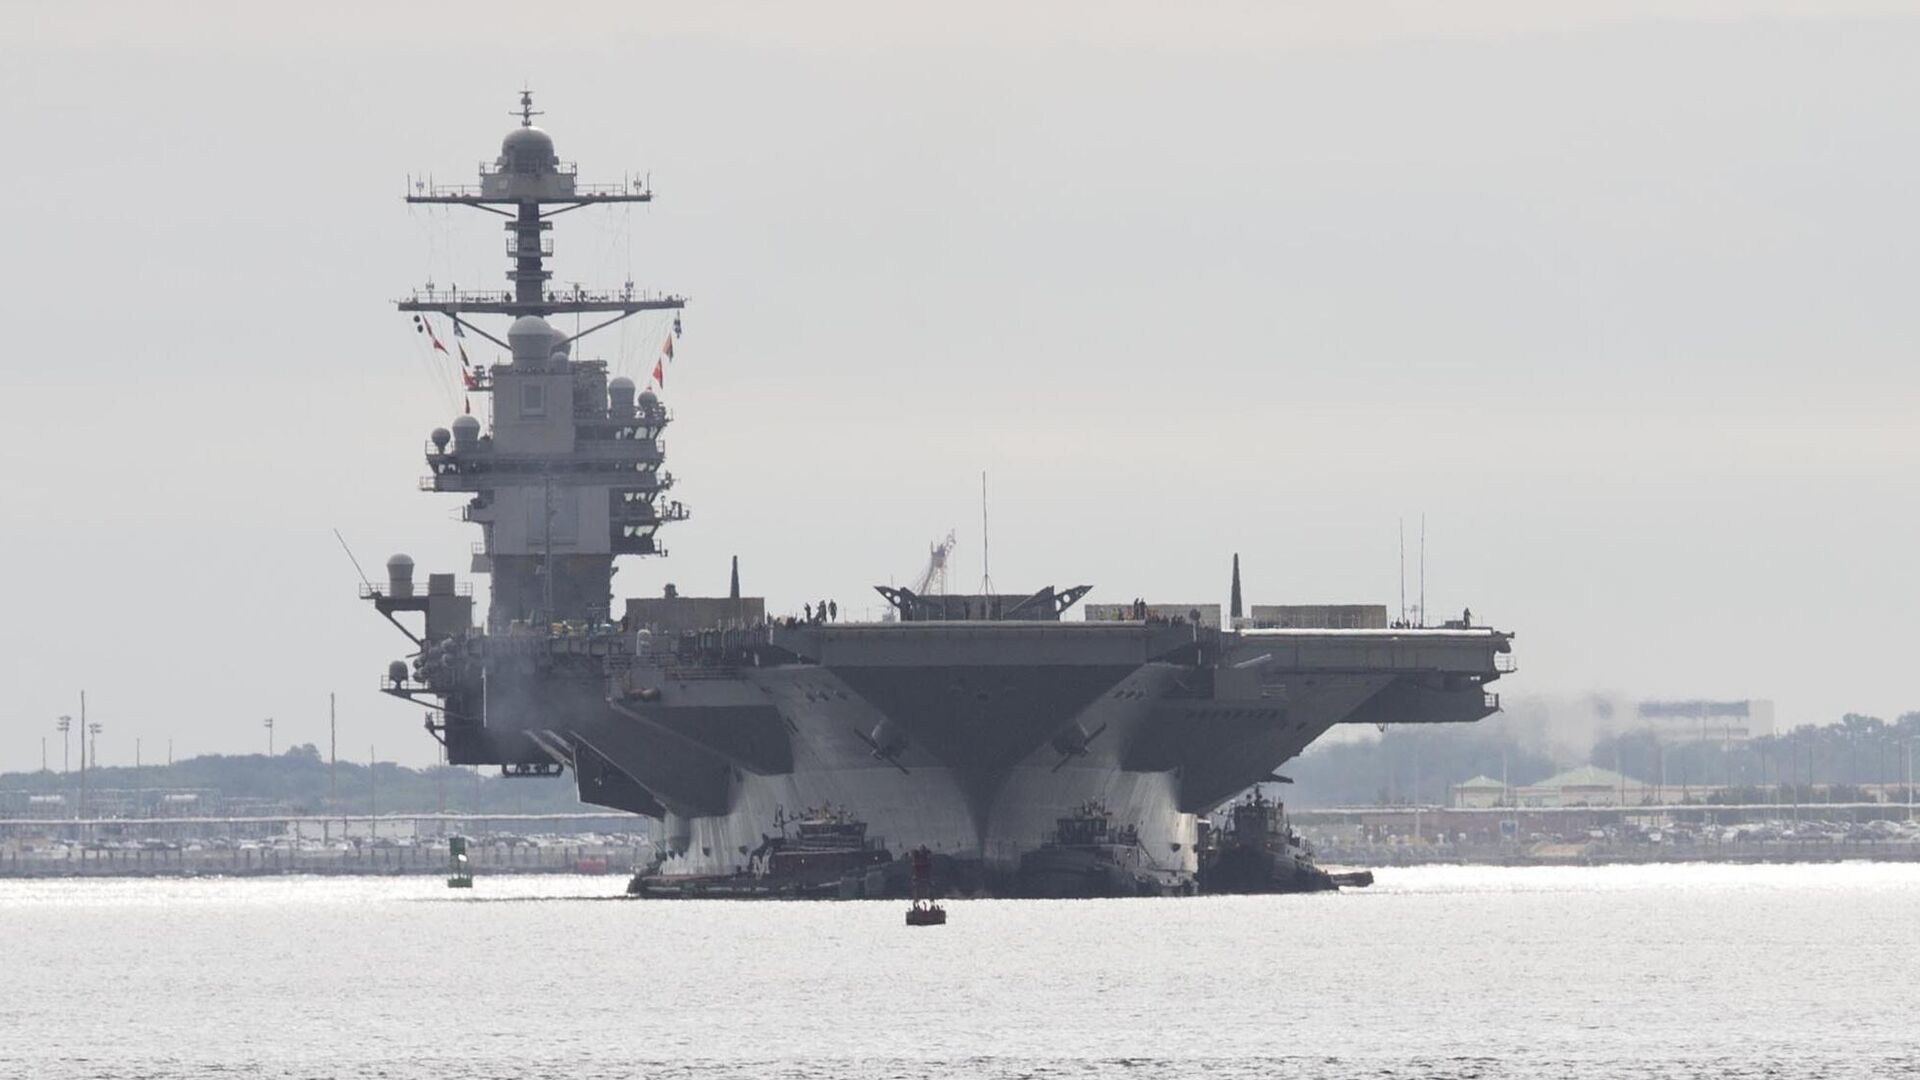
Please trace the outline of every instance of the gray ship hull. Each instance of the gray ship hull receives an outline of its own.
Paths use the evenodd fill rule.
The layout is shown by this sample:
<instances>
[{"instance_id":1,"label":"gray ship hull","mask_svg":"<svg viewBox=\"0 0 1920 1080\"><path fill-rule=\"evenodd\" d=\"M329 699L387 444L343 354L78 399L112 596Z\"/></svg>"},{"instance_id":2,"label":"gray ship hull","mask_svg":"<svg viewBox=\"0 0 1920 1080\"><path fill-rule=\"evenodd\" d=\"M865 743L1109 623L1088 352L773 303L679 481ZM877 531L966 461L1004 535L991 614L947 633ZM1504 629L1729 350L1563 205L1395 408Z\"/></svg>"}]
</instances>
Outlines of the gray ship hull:
<instances>
[{"instance_id":1,"label":"gray ship hull","mask_svg":"<svg viewBox=\"0 0 1920 1080\"><path fill-rule=\"evenodd\" d=\"M807 622L768 620L764 598L741 595L736 562L728 597L681 597L672 585L617 612L611 586L618 558L664 555L658 531L690 516L665 465L669 412L656 390L664 358L645 388L578 353L583 338L642 312L675 313L661 352L671 358L681 330L679 295L553 287L551 219L571 208L651 202L644 182L584 185L534 121L531 92L521 92L520 121L471 185L413 184L408 203L468 207L507 219L510 292L422 288L397 304L443 353L434 322L490 339L511 357L462 372L469 390L489 399L486 424L469 411L427 434L423 490L462 496L461 517L481 531L471 567L493 578L483 628L454 574L429 574L425 593L415 592L411 557L393 556L384 587L367 582L363 593L419 650L390 664L384 691L435 710L430 727L454 764L498 764L507 775L575 775L582 800L658 819L666 875L751 875L797 815L859 825L876 858L920 848L1000 889L1065 814L1097 802L1130 837L1153 886L1179 890L1193 883L1197 818L1264 778L1334 724L1475 720L1498 707L1483 688L1503 672L1509 636L1487 629L1387 630L1384 606L1252 609L1245 624L1353 629L1222 630L1218 605L1106 605L1083 621L1062 621L1089 586L1015 594L949 594L943 585L950 542L932 548L927 572L911 588L881 587L899 622L840 625L833 600L806 605ZM510 318L501 335L480 330L476 316ZM1243 624L1236 556L1230 618ZM418 633L398 616L422 616Z\"/></svg>"},{"instance_id":2,"label":"gray ship hull","mask_svg":"<svg viewBox=\"0 0 1920 1080\"><path fill-rule=\"evenodd\" d=\"M479 636L440 655L460 658L428 674L436 683L484 678L492 691L478 719L450 714L441 732L454 762L535 764L574 771L583 800L656 817L665 875L741 875L781 822L809 808L831 806L864 822L875 845L900 858L917 846L969 867L995 892L1014 892L1022 857L1038 850L1057 819L1093 801L1138 832L1142 874L1166 892L1187 890L1195 877L1198 817L1270 774L1334 724L1476 719L1498 706L1481 684L1497 676L1507 637L1492 631L1222 632L1184 624L978 623L773 626L715 636L703 646L666 655L636 634L541 643L548 652L532 665Z\"/></svg>"}]
</instances>

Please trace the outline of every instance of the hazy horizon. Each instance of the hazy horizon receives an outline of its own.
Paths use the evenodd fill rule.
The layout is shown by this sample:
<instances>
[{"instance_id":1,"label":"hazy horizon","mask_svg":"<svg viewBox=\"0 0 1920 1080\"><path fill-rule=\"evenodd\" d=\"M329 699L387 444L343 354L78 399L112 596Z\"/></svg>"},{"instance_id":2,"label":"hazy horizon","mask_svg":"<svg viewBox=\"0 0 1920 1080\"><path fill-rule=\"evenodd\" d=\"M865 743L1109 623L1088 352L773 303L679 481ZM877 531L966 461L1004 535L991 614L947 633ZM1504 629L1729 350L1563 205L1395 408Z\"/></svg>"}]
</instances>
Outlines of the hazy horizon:
<instances>
[{"instance_id":1,"label":"hazy horizon","mask_svg":"<svg viewBox=\"0 0 1920 1080\"><path fill-rule=\"evenodd\" d=\"M1112 8L988 5L942 20L886 5L572 5L521 41L500 4L276 9L237 4L36 6L0 46L0 86L18 106L0 196L15 208L0 451L15 468L1 520L12 579L1 643L0 770L32 769L85 688L107 765L159 754L264 750L269 715L281 746L327 742L327 693L339 693L341 754L423 764L435 756L416 709L377 694L379 676L408 644L361 602L336 527L372 575L393 551L462 575L477 531L453 519L460 500L416 491L425 434L459 410L458 389L390 302L423 282L498 287L507 263L487 215L409 210L399 198L410 173L461 182L495 152L522 83L585 181L649 171L659 201L631 213L585 209L558 219L555 281L682 291L692 299L667 385L669 465L695 517L662 533L670 559L622 559L618 595L721 592L737 553L745 589L783 612L825 595L856 616L879 608L869 586L914 575L931 540L957 529L957 581L979 582L979 473L991 474L993 579L1003 589L1092 583L1092 601L1225 599L1231 554L1241 554L1249 602L1399 602L1398 522L1406 520L1410 591L1423 512L1429 608L1515 630L1519 671L1494 687L1505 695L1771 698L1780 726L1920 709L1906 604L1917 592L1915 263L1920 3L1525 4L1485 1L1451 6ZM643 378L665 323L638 319L583 351Z\"/></svg>"}]
</instances>

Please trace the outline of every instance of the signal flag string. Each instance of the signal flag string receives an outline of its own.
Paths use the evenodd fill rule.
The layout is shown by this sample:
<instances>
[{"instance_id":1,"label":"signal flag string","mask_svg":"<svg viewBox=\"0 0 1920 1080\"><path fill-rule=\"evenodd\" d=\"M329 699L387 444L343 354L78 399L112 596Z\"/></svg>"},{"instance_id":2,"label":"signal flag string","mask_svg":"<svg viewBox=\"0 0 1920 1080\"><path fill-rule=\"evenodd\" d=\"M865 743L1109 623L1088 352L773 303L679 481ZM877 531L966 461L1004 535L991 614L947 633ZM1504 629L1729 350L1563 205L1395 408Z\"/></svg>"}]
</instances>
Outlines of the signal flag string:
<instances>
[{"instance_id":1,"label":"signal flag string","mask_svg":"<svg viewBox=\"0 0 1920 1080\"><path fill-rule=\"evenodd\" d=\"M664 365L675 358L675 341L681 335L681 318L676 314L674 318L671 331L664 339L661 348L661 358L657 359L651 375L651 382L664 390Z\"/></svg>"},{"instance_id":2,"label":"signal flag string","mask_svg":"<svg viewBox=\"0 0 1920 1080\"><path fill-rule=\"evenodd\" d=\"M461 339L466 336L459 319L450 319L455 339L455 346L461 366L460 378L464 390L469 392L463 396L464 414L472 415L470 392L479 389L479 380ZM451 359L453 355L438 337L431 324L430 318L417 313L414 317L417 332L425 335L429 340L431 347ZM451 400L451 380L445 380L445 385Z\"/></svg>"},{"instance_id":3,"label":"signal flag string","mask_svg":"<svg viewBox=\"0 0 1920 1080\"><path fill-rule=\"evenodd\" d=\"M450 355L444 345L439 339L431 326L430 321L420 314L415 314L414 321L418 331L425 334L429 340L432 348L445 355Z\"/></svg>"},{"instance_id":4,"label":"signal flag string","mask_svg":"<svg viewBox=\"0 0 1920 1080\"><path fill-rule=\"evenodd\" d=\"M451 379L446 371L432 359L431 353L420 355L432 381L437 384L446 397L449 410L457 405ZM414 318L416 333L427 337L440 352L446 353L445 347L440 344L425 320L418 314Z\"/></svg>"}]
</instances>

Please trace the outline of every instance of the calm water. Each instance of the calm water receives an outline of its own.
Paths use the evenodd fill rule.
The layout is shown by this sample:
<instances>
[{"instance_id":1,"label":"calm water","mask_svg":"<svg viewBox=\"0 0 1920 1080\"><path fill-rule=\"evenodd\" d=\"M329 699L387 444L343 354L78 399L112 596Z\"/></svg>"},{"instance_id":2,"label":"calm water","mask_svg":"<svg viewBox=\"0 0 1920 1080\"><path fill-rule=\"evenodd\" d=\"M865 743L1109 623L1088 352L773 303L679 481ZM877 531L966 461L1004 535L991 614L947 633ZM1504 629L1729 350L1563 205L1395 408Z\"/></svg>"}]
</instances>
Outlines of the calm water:
<instances>
[{"instance_id":1,"label":"calm water","mask_svg":"<svg viewBox=\"0 0 1920 1080\"><path fill-rule=\"evenodd\" d=\"M472 895L451 894L434 880L292 879L174 882L0 882L0 1075L62 1078L227 1076L427 1078L697 1076L1003 1077L1208 1076L1879 1076L1920 1072L1920 865L1389 870L1374 889L1334 896L1158 901L953 903L948 927L908 930L900 905L613 901L619 878L482 878Z\"/></svg>"}]
</instances>

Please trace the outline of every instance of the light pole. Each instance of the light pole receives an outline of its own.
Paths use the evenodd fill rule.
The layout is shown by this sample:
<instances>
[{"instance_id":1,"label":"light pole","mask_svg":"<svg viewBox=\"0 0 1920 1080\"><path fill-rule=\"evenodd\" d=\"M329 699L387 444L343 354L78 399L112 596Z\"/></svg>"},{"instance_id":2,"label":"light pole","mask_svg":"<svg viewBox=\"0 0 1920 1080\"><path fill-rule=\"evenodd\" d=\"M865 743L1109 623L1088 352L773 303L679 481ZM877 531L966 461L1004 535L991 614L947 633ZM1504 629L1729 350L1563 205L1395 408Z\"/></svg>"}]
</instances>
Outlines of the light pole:
<instances>
[{"instance_id":1,"label":"light pole","mask_svg":"<svg viewBox=\"0 0 1920 1080\"><path fill-rule=\"evenodd\" d=\"M330 736L329 759L329 809L338 809L337 782L337 719L335 693L329 693L329 730ZM342 839L346 837L347 829L343 814L342 829ZM323 826L323 836L326 831Z\"/></svg>"},{"instance_id":2,"label":"light pole","mask_svg":"<svg viewBox=\"0 0 1920 1080\"><path fill-rule=\"evenodd\" d=\"M56 722L56 728L63 736L63 766L62 770L63 778L70 770L69 752L72 721L71 716L61 715Z\"/></svg>"},{"instance_id":3,"label":"light pole","mask_svg":"<svg viewBox=\"0 0 1920 1080\"><path fill-rule=\"evenodd\" d=\"M1662 805L1666 805L1667 770L1666 772L1667 752L1670 748L1656 740L1655 747L1659 759L1658 772L1658 793L1655 800Z\"/></svg>"},{"instance_id":4,"label":"light pole","mask_svg":"<svg viewBox=\"0 0 1920 1080\"><path fill-rule=\"evenodd\" d=\"M99 721L86 724L85 738L83 740L83 779L89 758L91 758L91 767L97 771L98 766L97 757L97 736L103 728ZM84 695L83 697L83 719L84 717Z\"/></svg>"},{"instance_id":5,"label":"light pole","mask_svg":"<svg viewBox=\"0 0 1920 1080\"><path fill-rule=\"evenodd\" d=\"M269 746L268 755L270 757L274 756L274 728L275 722L273 717L264 718L263 725L267 732Z\"/></svg>"},{"instance_id":6,"label":"light pole","mask_svg":"<svg viewBox=\"0 0 1920 1080\"><path fill-rule=\"evenodd\" d=\"M81 764L79 779L78 818L83 821L86 817L87 773L86 710L86 695L84 689L80 694L80 732L82 745ZM81 839L85 839L83 826Z\"/></svg>"}]
</instances>

